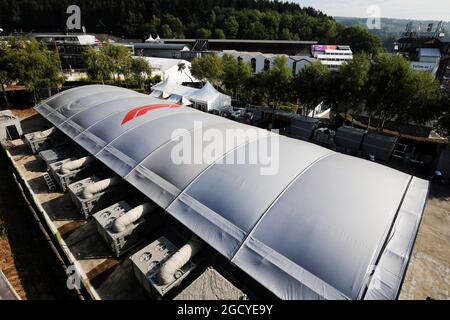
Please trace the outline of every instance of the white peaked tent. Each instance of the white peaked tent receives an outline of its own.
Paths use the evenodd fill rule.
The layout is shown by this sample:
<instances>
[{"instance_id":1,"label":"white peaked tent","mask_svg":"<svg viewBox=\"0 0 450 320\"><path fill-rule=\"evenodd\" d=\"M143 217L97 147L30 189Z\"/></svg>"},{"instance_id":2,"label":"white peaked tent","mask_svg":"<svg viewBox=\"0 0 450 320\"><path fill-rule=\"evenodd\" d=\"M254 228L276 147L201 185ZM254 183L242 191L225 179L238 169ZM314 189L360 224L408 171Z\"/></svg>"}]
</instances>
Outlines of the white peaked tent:
<instances>
[{"instance_id":1,"label":"white peaked tent","mask_svg":"<svg viewBox=\"0 0 450 320\"><path fill-rule=\"evenodd\" d=\"M198 89L180 85L176 83L169 77L167 79L152 87L151 97L166 99L172 103L181 103L184 105L192 105L196 108L204 110L202 111L221 110L231 106L231 97L221 93L218 91L208 82L204 85L202 89Z\"/></svg>"},{"instance_id":2,"label":"white peaked tent","mask_svg":"<svg viewBox=\"0 0 450 320\"><path fill-rule=\"evenodd\" d=\"M191 95L187 98L194 104L194 107L199 106L206 106L206 110L203 111L220 110L231 106L231 97L223 94L218 91L207 81L203 88Z\"/></svg>"},{"instance_id":3,"label":"white peaked tent","mask_svg":"<svg viewBox=\"0 0 450 320\"><path fill-rule=\"evenodd\" d=\"M188 99L189 96L199 90L197 89L180 85L175 82L171 77L167 77L165 80L157 84L151 88L152 90L151 96L154 97L171 100L169 102L177 103L181 102L186 105L191 104Z\"/></svg>"},{"instance_id":4,"label":"white peaked tent","mask_svg":"<svg viewBox=\"0 0 450 320\"><path fill-rule=\"evenodd\" d=\"M149 37L149 38L144 41L147 42L155 42L155 40L152 36L151 33Z\"/></svg>"}]
</instances>

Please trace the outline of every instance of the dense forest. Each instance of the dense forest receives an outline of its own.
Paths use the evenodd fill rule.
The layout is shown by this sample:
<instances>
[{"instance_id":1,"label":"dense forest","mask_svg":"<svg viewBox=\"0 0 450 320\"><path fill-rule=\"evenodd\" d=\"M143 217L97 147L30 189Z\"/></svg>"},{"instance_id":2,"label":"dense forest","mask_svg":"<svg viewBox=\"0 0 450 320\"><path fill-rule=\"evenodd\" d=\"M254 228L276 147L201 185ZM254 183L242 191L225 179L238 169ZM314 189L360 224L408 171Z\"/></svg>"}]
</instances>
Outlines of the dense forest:
<instances>
[{"instance_id":1,"label":"dense forest","mask_svg":"<svg viewBox=\"0 0 450 320\"><path fill-rule=\"evenodd\" d=\"M228 38L304 40L316 40L322 43L338 43L344 28L332 18L312 8L303 8L297 4L279 1L257 0L88 0L0 0L0 27L8 32L21 31L25 32L34 31L65 31L67 15L66 8L73 3L79 5L82 13L82 24L86 27L88 32L106 33L129 38L142 38L148 34L159 35L164 38Z\"/></svg>"}]
</instances>

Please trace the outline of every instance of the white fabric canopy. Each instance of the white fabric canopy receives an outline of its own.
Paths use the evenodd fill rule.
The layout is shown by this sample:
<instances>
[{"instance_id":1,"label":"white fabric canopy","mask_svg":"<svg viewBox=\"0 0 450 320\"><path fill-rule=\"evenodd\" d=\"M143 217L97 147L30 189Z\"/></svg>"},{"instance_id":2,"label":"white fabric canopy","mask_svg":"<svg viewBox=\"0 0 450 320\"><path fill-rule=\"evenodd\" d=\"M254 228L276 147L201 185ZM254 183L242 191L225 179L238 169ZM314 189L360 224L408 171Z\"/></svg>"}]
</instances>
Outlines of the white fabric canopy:
<instances>
[{"instance_id":1,"label":"white fabric canopy","mask_svg":"<svg viewBox=\"0 0 450 320\"><path fill-rule=\"evenodd\" d=\"M207 111L216 110L220 110L231 106L231 97L227 95L223 94L218 91L208 82L204 85L202 89L197 89L176 84L169 76L165 81L163 81L152 87L152 91L152 96L164 98L164 99L169 98L170 101L181 101L185 105L189 105L193 103L198 103L207 106ZM177 96L172 99L171 96ZM153 92L157 93L153 96ZM162 95L158 93L162 91Z\"/></svg>"},{"instance_id":2,"label":"white fabric canopy","mask_svg":"<svg viewBox=\"0 0 450 320\"><path fill-rule=\"evenodd\" d=\"M231 106L231 97L223 94L218 91L208 82L206 82L202 89L192 94L188 97L190 101L207 105L208 111L213 110L219 110Z\"/></svg>"},{"instance_id":3,"label":"white fabric canopy","mask_svg":"<svg viewBox=\"0 0 450 320\"><path fill-rule=\"evenodd\" d=\"M273 133L248 126L223 118L124 89L110 86L87 86L65 91L36 106L37 111L78 144L153 201L246 273L282 299L396 299L412 250L426 201L428 182L381 165L335 152L309 143L279 136L279 172L274 175L260 175L262 164L235 164L227 159L234 157L244 148L251 150L253 145L273 137ZM175 164L170 158L178 139L173 137L174 130L183 129L195 134L197 121L203 122L203 128L213 128L224 134L228 129L259 130L260 136L254 139L228 140L214 142L223 145L223 152L200 164ZM153 111L136 114L143 107Z\"/></svg>"},{"instance_id":4,"label":"white fabric canopy","mask_svg":"<svg viewBox=\"0 0 450 320\"><path fill-rule=\"evenodd\" d=\"M157 84L151 88L154 91L160 91L164 94L162 94L162 98L167 98L173 94L184 97L187 97L194 93L198 91L198 89L180 85L178 84L169 77L167 77L167 79Z\"/></svg>"}]
</instances>

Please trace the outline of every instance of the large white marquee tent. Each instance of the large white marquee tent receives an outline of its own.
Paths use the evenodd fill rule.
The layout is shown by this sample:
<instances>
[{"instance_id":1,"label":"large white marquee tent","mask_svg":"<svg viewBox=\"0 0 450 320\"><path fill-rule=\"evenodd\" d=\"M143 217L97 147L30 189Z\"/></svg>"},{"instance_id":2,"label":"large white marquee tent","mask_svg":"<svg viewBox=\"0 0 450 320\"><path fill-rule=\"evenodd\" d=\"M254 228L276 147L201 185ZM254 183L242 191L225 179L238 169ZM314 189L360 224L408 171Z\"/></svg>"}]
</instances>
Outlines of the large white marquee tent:
<instances>
[{"instance_id":1,"label":"large white marquee tent","mask_svg":"<svg viewBox=\"0 0 450 320\"><path fill-rule=\"evenodd\" d=\"M258 138L239 141L222 141L225 151L203 164L176 164L171 161L171 152L177 140L172 135L175 129L196 130L193 122L202 121L204 128L214 128L222 132L228 129L247 129L251 127L230 120L182 106L159 108L166 101L117 87L94 85L65 91L36 106L36 110L70 138L161 207L239 268L282 299L395 299L405 274L425 205L428 187L428 182L375 163L337 153L312 144L280 136L279 144L280 168L276 175L260 175L262 164L234 164L225 160L235 155L239 150L264 139L271 139L273 134L263 130ZM151 112L135 113L143 108L151 108Z\"/></svg>"},{"instance_id":2,"label":"large white marquee tent","mask_svg":"<svg viewBox=\"0 0 450 320\"><path fill-rule=\"evenodd\" d=\"M191 105L194 107L203 111L220 110L231 107L231 97L227 95L223 94L218 91L208 82L200 89L185 86L177 84L169 77L167 79L153 86L151 96L153 97L166 99L171 102L176 103L181 103L184 105Z\"/></svg>"}]
</instances>

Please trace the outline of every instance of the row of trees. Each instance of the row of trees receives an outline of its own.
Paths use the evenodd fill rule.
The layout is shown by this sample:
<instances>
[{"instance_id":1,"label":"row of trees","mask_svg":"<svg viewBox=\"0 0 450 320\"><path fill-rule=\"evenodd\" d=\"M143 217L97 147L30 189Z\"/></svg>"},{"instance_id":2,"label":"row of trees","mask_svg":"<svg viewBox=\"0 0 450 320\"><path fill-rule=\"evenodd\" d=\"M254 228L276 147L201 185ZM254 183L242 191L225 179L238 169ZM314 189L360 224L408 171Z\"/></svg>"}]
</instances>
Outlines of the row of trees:
<instances>
[{"instance_id":1,"label":"row of trees","mask_svg":"<svg viewBox=\"0 0 450 320\"><path fill-rule=\"evenodd\" d=\"M372 61L364 54L357 54L353 61L343 66L339 72L329 72L321 65L315 64L303 70L298 77L298 88L301 101L311 107L320 99L339 113L350 113L355 115L365 113L369 116L369 120L374 117L380 119L379 128L383 127L385 121L390 120L400 123L414 122L418 124L424 124L429 121L438 119L448 106L447 96L442 91L439 84L431 73L414 71L403 57L385 53L376 55Z\"/></svg>"},{"instance_id":2,"label":"row of trees","mask_svg":"<svg viewBox=\"0 0 450 320\"><path fill-rule=\"evenodd\" d=\"M7 86L13 85L23 85L32 95L35 104L38 99L38 94L41 88L47 88L50 97L52 88L59 88L64 82L59 55L57 51L49 50L46 45L28 37L8 37L0 41L0 87L5 103L9 105L8 96L6 90ZM132 57L131 52L124 46L108 44L104 44L100 50L90 48L85 54L88 75L91 81L103 83L113 81L117 83L125 80L125 84L137 85L143 89L148 80L152 83L160 80L151 78L152 72L151 67L143 57Z\"/></svg>"},{"instance_id":3,"label":"row of trees","mask_svg":"<svg viewBox=\"0 0 450 320\"><path fill-rule=\"evenodd\" d=\"M117 82L122 80L121 77L123 77L125 81L134 83L143 88L145 81L151 77L152 72L150 66L144 58L140 57L132 57L131 52L124 46L109 44L104 44L100 50L92 48L87 50L85 54L86 64L88 76L91 80L98 81L104 84L107 81L115 80Z\"/></svg>"},{"instance_id":4,"label":"row of trees","mask_svg":"<svg viewBox=\"0 0 450 320\"><path fill-rule=\"evenodd\" d=\"M358 51L361 47L366 51L371 53L381 49L381 41L363 28L346 28L321 12L311 8L302 8L298 4L278 1L258 0L156 0L149 1L135 0L107 0L99 1L77 0L29 0L25 1L7 0L0 0L0 20L3 28L9 31L24 29L26 31L36 30L65 31L66 19L66 8L73 3L81 7L82 23L90 32L105 33L134 38L142 38L151 34L158 34L164 38L207 38L254 39L314 40L332 44L338 43L351 45Z\"/></svg>"},{"instance_id":5,"label":"row of trees","mask_svg":"<svg viewBox=\"0 0 450 320\"><path fill-rule=\"evenodd\" d=\"M0 42L0 82L1 88L5 102L9 105L5 88L11 84L15 84L24 85L27 91L32 94L35 102L37 101L38 91L41 88L48 88L49 96L51 93L51 88L59 85L63 83L63 79L61 73L61 64L58 53L48 50L46 46L33 39L18 37L7 38Z\"/></svg>"},{"instance_id":6,"label":"row of trees","mask_svg":"<svg viewBox=\"0 0 450 320\"><path fill-rule=\"evenodd\" d=\"M276 57L271 68L253 76L250 64L226 55L222 58L212 55L195 59L192 64L192 73L197 79L208 80L234 96L251 103L270 105L275 108L285 108L308 115L322 102L338 113L358 115L363 113L369 115L369 119L375 117L380 120L379 127L383 127L385 121L392 120L401 123L413 122L420 124L441 118L445 126L443 115L449 108L448 98L443 92L431 73L414 71L403 57L385 53L378 54L372 59L365 53L355 54L354 60L342 66L338 72L328 70L326 66L320 63L309 64L298 75L294 75L284 56Z\"/></svg>"}]
</instances>

